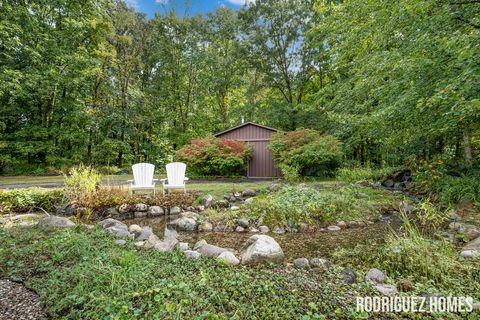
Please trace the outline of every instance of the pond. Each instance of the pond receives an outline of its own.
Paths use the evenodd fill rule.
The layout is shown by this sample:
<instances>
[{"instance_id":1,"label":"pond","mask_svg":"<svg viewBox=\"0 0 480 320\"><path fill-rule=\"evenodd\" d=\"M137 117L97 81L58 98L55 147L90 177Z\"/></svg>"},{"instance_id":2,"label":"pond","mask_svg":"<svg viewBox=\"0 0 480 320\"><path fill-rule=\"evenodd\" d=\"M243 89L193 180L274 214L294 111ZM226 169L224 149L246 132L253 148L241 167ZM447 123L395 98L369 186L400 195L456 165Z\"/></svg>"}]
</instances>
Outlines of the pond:
<instances>
[{"instance_id":1,"label":"pond","mask_svg":"<svg viewBox=\"0 0 480 320\"><path fill-rule=\"evenodd\" d=\"M401 223L399 219L394 216L387 219L362 227L350 228L335 232L293 233L287 233L279 235L271 233L267 234L274 238L282 248L285 254L287 261L291 261L297 258L303 257L310 258L318 257L325 258L330 258L335 250L341 248L353 248L358 244L369 244L373 247L377 244L383 242L388 235L393 231L398 232L401 227ZM247 240L254 233L222 232L179 232L178 240L182 242L188 242L192 248L197 241L204 239L211 244L240 251ZM166 225L165 218L156 218L132 219L122 221L128 225L135 224L142 226L150 226L158 237L163 238L164 230Z\"/></svg>"}]
</instances>

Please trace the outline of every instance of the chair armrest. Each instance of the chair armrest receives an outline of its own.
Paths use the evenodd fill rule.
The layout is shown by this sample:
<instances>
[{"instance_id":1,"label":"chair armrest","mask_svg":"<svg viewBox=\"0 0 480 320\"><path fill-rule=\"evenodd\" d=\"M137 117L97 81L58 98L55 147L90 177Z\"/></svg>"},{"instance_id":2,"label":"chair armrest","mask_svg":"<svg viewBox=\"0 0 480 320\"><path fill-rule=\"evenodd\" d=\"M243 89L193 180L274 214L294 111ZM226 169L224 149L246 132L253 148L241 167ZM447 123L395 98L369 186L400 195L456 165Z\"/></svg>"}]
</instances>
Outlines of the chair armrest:
<instances>
[{"instance_id":1,"label":"chair armrest","mask_svg":"<svg viewBox=\"0 0 480 320\"><path fill-rule=\"evenodd\" d=\"M187 177L185 177L184 180L187 181L190 179Z\"/></svg>"},{"instance_id":2,"label":"chair armrest","mask_svg":"<svg viewBox=\"0 0 480 320\"><path fill-rule=\"evenodd\" d=\"M133 182L135 181L133 180L128 180L126 182L134 183Z\"/></svg>"},{"instance_id":3,"label":"chair armrest","mask_svg":"<svg viewBox=\"0 0 480 320\"><path fill-rule=\"evenodd\" d=\"M154 182L159 181L159 179L153 179Z\"/></svg>"},{"instance_id":4,"label":"chair armrest","mask_svg":"<svg viewBox=\"0 0 480 320\"><path fill-rule=\"evenodd\" d=\"M163 183L167 181L166 177L165 179L161 179L158 181L161 181Z\"/></svg>"}]
</instances>

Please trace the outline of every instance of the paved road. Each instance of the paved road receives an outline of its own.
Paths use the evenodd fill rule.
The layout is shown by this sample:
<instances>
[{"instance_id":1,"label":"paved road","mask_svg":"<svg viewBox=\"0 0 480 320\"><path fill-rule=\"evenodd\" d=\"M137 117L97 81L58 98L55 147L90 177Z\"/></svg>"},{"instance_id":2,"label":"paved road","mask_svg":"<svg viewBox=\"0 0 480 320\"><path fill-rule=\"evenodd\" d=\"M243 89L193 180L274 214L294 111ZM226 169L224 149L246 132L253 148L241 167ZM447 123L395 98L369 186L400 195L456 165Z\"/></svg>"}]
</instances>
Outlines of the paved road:
<instances>
[{"instance_id":1,"label":"paved road","mask_svg":"<svg viewBox=\"0 0 480 320\"><path fill-rule=\"evenodd\" d=\"M188 184L203 183L248 183L264 181L272 181L276 179L264 178L266 179L258 178L253 179L247 178L242 178L238 179L230 178L219 178L217 179L193 179L189 180ZM52 182L50 183L29 183L7 184L0 184L0 189L14 189L34 187L49 188L58 188L63 187L63 182ZM113 186L129 185L129 182L123 181L110 181L102 184L106 185Z\"/></svg>"}]
</instances>

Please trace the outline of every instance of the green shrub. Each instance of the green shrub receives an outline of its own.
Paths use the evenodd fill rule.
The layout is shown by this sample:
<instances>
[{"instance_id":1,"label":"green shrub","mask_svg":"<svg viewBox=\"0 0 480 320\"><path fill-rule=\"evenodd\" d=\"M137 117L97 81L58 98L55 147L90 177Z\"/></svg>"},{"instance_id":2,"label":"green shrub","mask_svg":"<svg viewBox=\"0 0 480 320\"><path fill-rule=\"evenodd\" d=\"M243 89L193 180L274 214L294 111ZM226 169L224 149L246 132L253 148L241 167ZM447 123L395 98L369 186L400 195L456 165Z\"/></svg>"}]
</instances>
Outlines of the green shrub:
<instances>
[{"instance_id":1,"label":"green shrub","mask_svg":"<svg viewBox=\"0 0 480 320\"><path fill-rule=\"evenodd\" d=\"M37 209L42 209L49 212L54 211L57 206L60 205L63 197L63 191L59 189L29 188L26 189L0 190L0 213L19 212L25 212Z\"/></svg>"},{"instance_id":2,"label":"green shrub","mask_svg":"<svg viewBox=\"0 0 480 320\"><path fill-rule=\"evenodd\" d=\"M294 181L303 176L312 176L321 177L332 176L335 171L339 166L343 155L341 142L337 138L327 135L323 135L316 131L311 129L298 129L292 132L284 133L280 132L273 135L268 146L276 162L287 180Z\"/></svg>"},{"instance_id":3,"label":"green shrub","mask_svg":"<svg viewBox=\"0 0 480 320\"><path fill-rule=\"evenodd\" d=\"M244 142L232 140L213 138L215 137L209 137L205 138L192 140L190 144L185 146L177 152L177 158L181 161L187 163L189 169L200 175L217 176L222 176L241 175L245 172L248 161L251 157L252 153L252 148Z\"/></svg>"},{"instance_id":4,"label":"green shrub","mask_svg":"<svg viewBox=\"0 0 480 320\"><path fill-rule=\"evenodd\" d=\"M64 175L64 194L66 198L70 203L77 202L83 197L87 194L92 193L95 191L101 180L100 174L94 169L92 167L80 165L80 166L71 168L68 175Z\"/></svg>"},{"instance_id":5,"label":"green shrub","mask_svg":"<svg viewBox=\"0 0 480 320\"><path fill-rule=\"evenodd\" d=\"M424 161L419 163L414 171L413 178L418 191L425 193L433 200L444 206L453 205L463 201L469 201L480 207L480 172L472 170L464 173L460 173L454 176L449 174L447 166L443 160L437 160L435 161Z\"/></svg>"},{"instance_id":6,"label":"green shrub","mask_svg":"<svg viewBox=\"0 0 480 320\"><path fill-rule=\"evenodd\" d=\"M116 166L102 166L98 168L99 173L103 174L104 175L115 175L120 173L121 171L122 173L122 169Z\"/></svg>"},{"instance_id":7,"label":"green shrub","mask_svg":"<svg viewBox=\"0 0 480 320\"><path fill-rule=\"evenodd\" d=\"M337 179L346 182L352 183L360 181L367 181L374 182L382 180L395 172L400 170L402 168L396 167L375 168L369 167L354 167L352 168L345 167L338 169L336 175Z\"/></svg>"}]
</instances>

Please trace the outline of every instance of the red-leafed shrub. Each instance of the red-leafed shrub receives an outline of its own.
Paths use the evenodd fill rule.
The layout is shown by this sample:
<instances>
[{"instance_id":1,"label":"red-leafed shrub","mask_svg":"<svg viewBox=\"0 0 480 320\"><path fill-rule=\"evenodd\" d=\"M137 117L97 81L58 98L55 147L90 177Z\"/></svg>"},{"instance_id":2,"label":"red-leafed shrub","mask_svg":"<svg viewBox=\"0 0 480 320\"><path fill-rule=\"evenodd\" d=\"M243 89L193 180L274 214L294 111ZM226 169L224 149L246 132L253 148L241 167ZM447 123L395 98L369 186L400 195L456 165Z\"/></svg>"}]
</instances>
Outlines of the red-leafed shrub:
<instances>
[{"instance_id":1,"label":"red-leafed shrub","mask_svg":"<svg viewBox=\"0 0 480 320\"><path fill-rule=\"evenodd\" d=\"M245 172L248 161L252 155L252 150L250 146L244 142L233 140L214 138L216 137L206 137L208 138L195 139L189 144L185 146L177 152L177 158L186 163L189 169L200 175L221 176L227 176L240 175Z\"/></svg>"}]
</instances>

